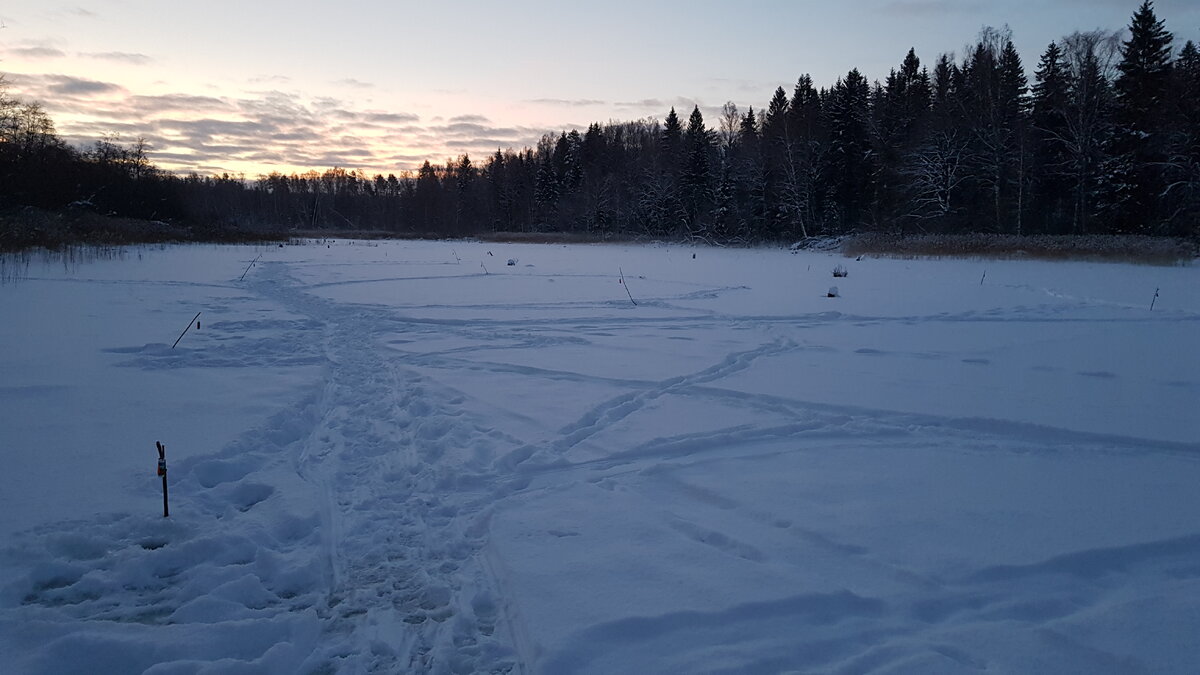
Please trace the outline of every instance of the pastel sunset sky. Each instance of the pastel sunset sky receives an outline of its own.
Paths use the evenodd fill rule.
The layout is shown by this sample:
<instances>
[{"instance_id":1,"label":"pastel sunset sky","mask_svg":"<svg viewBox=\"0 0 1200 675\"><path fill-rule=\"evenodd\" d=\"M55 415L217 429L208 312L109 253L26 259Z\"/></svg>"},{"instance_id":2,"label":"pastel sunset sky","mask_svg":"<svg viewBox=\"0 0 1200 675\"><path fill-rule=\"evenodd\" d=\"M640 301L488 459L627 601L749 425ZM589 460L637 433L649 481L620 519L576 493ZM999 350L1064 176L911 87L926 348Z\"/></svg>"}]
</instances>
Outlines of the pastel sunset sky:
<instances>
[{"instance_id":1,"label":"pastel sunset sky","mask_svg":"<svg viewBox=\"0 0 1200 675\"><path fill-rule=\"evenodd\" d=\"M871 80L884 78L912 46L926 65L943 52L961 52L983 26L1010 26L1030 77L1047 43L1075 30L1124 28L1138 3L1134 0L1042 0L676 1L566 3L535 0L428 2L365 0L326 2L261 0L188 2L168 0L43 0L0 5L0 68L12 97L42 103L67 141L82 145L115 133L123 143L144 137L158 166L175 171L260 173L340 167L387 174L413 169L427 158L437 163L466 152L480 158L501 148L533 146L543 133L599 122L664 116L672 105L685 114L698 104L712 126L724 101L762 108L778 85L790 92L799 74L810 73L818 86L828 86L855 66ZM1188 39L1200 41L1200 1L1160 0L1154 6L1180 46Z\"/></svg>"}]
</instances>

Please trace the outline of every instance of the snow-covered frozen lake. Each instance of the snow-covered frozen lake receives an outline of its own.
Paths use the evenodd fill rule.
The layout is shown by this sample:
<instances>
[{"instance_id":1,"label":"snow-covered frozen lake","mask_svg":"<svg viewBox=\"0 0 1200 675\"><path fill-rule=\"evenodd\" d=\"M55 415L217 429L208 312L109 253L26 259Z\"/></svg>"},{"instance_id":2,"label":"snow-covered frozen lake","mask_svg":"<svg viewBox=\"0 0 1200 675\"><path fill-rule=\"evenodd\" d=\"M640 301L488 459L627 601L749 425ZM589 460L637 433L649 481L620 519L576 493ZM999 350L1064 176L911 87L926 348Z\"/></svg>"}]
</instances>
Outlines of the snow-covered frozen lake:
<instances>
[{"instance_id":1,"label":"snow-covered frozen lake","mask_svg":"<svg viewBox=\"0 0 1200 675\"><path fill-rule=\"evenodd\" d=\"M11 673L385 672L652 673L1197 672L1200 619L1200 268L1057 262L851 260L828 254L656 246L334 241L303 246L130 248L117 258L70 266L34 262L23 281L0 285L0 657ZM172 517L162 518L155 441L167 445ZM203 313L175 348L170 346L195 312Z\"/></svg>"}]
</instances>

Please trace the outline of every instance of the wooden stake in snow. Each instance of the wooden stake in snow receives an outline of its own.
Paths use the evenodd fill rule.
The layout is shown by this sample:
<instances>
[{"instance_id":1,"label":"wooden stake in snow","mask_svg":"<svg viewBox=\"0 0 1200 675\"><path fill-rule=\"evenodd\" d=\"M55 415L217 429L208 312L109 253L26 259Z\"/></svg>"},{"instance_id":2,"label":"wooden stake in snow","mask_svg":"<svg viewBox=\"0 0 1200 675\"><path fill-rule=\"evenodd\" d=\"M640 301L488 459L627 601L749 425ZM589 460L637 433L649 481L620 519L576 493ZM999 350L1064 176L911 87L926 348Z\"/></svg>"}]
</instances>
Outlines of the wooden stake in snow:
<instances>
[{"instance_id":1,"label":"wooden stake in snow","mask_svg":"<svg viewBox=\"0 0 1200 675\"><path fill-rule=\"evenodd\" d=\"M164 517L169 517L167 476L167 470L165 458L165 446L160 442L156 441L156 445L159 455L157 473L162 479L163 497Z\"/></svg>"},{"instance_id":2,"label":"wooden stake in snow","mask_svg":"<svg viewBox=\"0 0 1200 675\"><path fill-rule=\"evenodd\" d=\"M191 320L177 339L172 346L173 350L177 344L191 327L193 323L197 323L197 319L198 319L202 312L197 312L196 316Z\"/></svg>"},{"instance_id":3,"label":"wooden stake in snow","mask_svg":"<svg viewBox=\"0 0 1200 675\"><path fill-rule=\"evenodd\" d=\"M1150 306L1150 311L1153 311L1154 307L1157 297L1159 297L1159 288L1156 288L1156 290L1152 299L1152 302Z\"/></svg>"},{"instance_id":4,"label":"wooden stake in snow","mask_svg":"<svg viewBox=\"0 0 1200 675\"><path fill-rule=\"evenodd\" d=\"M986 277L986 270L984 270L982 277L981 275L980 285L983 285L984 280Z\"/></svg>"},{"instance_id":5,"label":"wooden stake in snow","mask_svg":"<svg viewBox=\"0 0 1200 675\"><path fill-rule=\"evenodd\" d=\"M620 282L625 288L633 306L637 306L637 304L632 297L631 293L628 288L628 286L625 282L623 275L623 270L619 267L620 278Z\"/></svg>"},{"instance_id":6,"label":"wooden stake in snow","mask_svg":"<svg viewBox=\"0 0 1200 675\"><path fill-rule=\"evenodd\" d=\"M261 252L256 258L252 260L243 273L239 278L239 281L243 279L249 270L262 256Z\"/></svg>"}]
</instances>

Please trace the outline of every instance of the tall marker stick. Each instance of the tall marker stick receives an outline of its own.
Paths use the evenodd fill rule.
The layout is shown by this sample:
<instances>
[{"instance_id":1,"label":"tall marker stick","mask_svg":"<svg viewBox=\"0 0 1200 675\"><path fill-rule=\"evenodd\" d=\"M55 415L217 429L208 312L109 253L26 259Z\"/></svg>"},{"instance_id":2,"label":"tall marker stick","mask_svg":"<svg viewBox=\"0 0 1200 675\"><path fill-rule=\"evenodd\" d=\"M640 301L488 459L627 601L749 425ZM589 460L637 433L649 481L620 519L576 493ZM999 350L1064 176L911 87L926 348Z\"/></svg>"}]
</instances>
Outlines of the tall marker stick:
<instances>
[{"instance_id":1,"label":"tall marker stick","mask_svg":"<svg viewBox=\"0 0 1200 675\"><path fill-rule=\"evenodd\" d=\"M637 304L632 297L631 293L628 288L628 286L625 282L623 275L623 271L619 266L620 279L620 283L624 286L631 301L634 306L637 306Z\"/></svg>"},{"instance_id":2,"label":"tall marker stick","mask_svg":"<svg viewBox=\"0 0 1200 675\"><path fill-rule=\"evenodd\" d=\"M160 442L156 441L156 445L159 455L157 474L162 477L163 497L164 517L169 517L168 500L167 471L165 457L165 446Z\"/></svg>"},{"instance_id":3,"label":"tall marker stick","mask_svg":"<svg viewBox=\"0 0 1200 675\"><path fill-rule=\"evenodd\" d=\"M1155 294L1154 295L1152 299L1152 302L1150 306L1150 311L1153 311L1154 307L1157 297L1159 297L1159 288L1156 288Z\"/></svg>"},{"instance_id":4,"label":"tall marker stick","mask_svg":"<svg viewBox=\"0 0 1200 675\"><path fill-rule=\"evenodd\" d=\"M243 280L246 274L249 270L262 256L261 252L257 257L250 262L243 274L239 277L239 281Z\"/></svg>"},{"instance_id":5,"label":"tall marker stick","mask_svg":"<svg viewBox=\"0 0 1200 675\"><path fill-rule=\"evenodd\" d=\"M173 350L177 344L191 327L193 323L195 323L201 314L203 312L197 312L196 316L191 320L177 339L172 346Z\"/></svg>"}]
</instances>

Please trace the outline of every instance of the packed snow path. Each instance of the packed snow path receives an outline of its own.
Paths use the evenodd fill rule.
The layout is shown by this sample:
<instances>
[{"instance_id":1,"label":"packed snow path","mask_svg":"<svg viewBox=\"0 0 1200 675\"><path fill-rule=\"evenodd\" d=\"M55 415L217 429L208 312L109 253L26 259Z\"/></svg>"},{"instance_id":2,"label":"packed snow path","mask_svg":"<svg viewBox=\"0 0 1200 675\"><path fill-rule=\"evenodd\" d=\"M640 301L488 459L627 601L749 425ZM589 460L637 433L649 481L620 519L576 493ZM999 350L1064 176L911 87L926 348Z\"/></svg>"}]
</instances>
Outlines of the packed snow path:
<instances>
[{"instance_id":1,"label":"packed snow path","mask_svg":"<svg viewBox=\"0 0 1200 675\"><path fill-rule=\"evenodd\" d=\"M0 440L23 479L5 478L0 646L18 672L631 672L1191 672L1200 605L1200 421L1200 301L1197 268L990 262L985 286L977 262L846 261L820 254L648 247L336 242L281 249L179 247L62 272L42 267L20 284L0 288L0 308L24 327L0 332L6 360ZM158 518L145 441L167 441L174 513ZM52 315L93 316L99 327L62 349ZM42 482L57 466L39 448L72 448L89 438L89 451L68 456L82 474ZM204 325L171 350L164 319L201 309ZM839 299L824 298L829 272L838 261L851 268ZM1140 304L1146 287L1165 289L1153 314ZM620 265L638 305L630 303L614 272ZM137 339L157 330L167 344Z\"/></svg>"}]
</instances>

